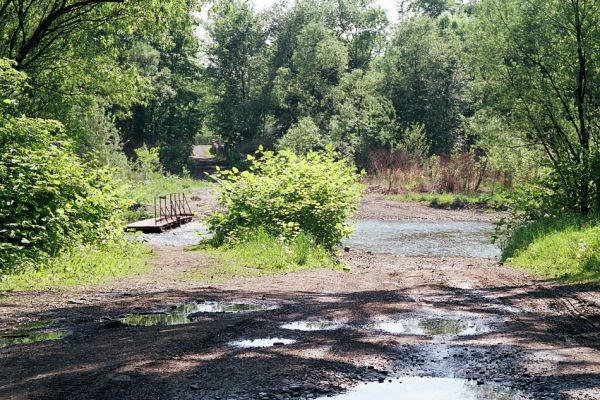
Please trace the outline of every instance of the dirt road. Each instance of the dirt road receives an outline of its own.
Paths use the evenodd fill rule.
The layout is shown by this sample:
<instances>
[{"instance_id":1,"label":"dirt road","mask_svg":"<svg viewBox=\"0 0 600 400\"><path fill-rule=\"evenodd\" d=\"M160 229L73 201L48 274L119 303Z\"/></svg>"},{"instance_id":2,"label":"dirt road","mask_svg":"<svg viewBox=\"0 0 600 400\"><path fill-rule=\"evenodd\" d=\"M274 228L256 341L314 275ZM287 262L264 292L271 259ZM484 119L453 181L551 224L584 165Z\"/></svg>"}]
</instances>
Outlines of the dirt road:
<instances>
[{"instance_id":1,"label":"dirt road","mask_svg":"<svg viewBox=\"0 0 600 400\"><path fill-rule=\"evenodd\" d=\"M54 325L71 333L61 340L0 348L0 399L263 399L316 398L335 395L372 381L385 386L397 378L420 376L454 378L473 383L473 392L461 399L600 399L600 296L597 289L544 281L498 264L495 259L374 254L367 249L352 248L342 256L351 267L350 272L322 270L259 278L237 278L221 283L190 282L187 273L204 267L209 262L202 254L172 247L158 247L153 269L149 274L60 292L10 293L0 299L0 321L3 328L31 320L52 319ZM235 313L198 313L187 316L192 323L168 326L124 326L115 320L129 313L171 310L171 306L191 302L219 301L270 305L278 308L262 311ZM497 216L487 213L433 210L419 205L394 203L377 196L367 196L358 217L383 221L491 221ZM333 321L331 330L292 330L286 324L303 321ZM233 346L234 341L275 338L276 346L242 348ZM383 398L396 398L390 390Z\"/></svg>"}]
</instances>

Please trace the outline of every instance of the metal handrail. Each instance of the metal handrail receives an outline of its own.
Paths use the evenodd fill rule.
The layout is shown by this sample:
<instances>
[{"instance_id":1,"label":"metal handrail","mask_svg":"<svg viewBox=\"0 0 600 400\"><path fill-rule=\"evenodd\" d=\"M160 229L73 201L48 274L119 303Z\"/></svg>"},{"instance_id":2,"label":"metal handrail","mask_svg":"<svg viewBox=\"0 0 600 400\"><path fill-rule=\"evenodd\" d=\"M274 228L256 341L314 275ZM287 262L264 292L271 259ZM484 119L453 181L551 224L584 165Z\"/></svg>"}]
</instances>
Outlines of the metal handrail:
<instances>
[{"instance_id":1,"label":"metal handrail","mask_svg":"<svg viewBox=\"0 0 600 400\"><path fill-rule=\"evenodd\" d=\"M167 220L178 219L184 217L188 217L193 215L192 211L186 196L184 193L169 193L168 195L158 196L154 198L154 218L156 223L157 223L163 220Z\"/></svg>"}]
</instances>

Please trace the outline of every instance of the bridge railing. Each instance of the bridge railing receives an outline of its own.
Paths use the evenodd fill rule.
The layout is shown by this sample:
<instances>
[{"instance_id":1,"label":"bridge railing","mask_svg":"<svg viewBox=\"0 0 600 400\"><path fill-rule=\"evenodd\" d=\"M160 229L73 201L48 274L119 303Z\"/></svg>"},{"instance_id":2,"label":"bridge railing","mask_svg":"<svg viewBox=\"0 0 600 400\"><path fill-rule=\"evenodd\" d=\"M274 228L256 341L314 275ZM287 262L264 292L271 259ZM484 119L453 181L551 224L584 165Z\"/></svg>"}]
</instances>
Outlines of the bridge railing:
<instances>
[{"instance_id":1,"label":"bridge railing","mask_svg":"<svg viewBox=\"0 0 600 400\"><path fill-rule=\"evenodd\" d=\"M186 196L184 193L170 193L167 195L154 197L154 218L156 223L163 221L171 221L189 217L193 215Z\"/></svg>"}]
</instances>

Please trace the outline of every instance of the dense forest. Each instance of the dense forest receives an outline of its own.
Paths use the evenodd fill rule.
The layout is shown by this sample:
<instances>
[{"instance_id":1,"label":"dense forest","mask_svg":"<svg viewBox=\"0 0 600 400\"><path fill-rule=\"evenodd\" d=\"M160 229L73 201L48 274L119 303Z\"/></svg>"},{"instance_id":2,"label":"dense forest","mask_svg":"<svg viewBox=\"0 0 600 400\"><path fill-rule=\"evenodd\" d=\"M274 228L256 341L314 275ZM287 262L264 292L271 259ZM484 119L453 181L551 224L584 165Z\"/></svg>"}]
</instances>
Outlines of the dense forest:
<instances>
[{"instance_id":1,"label":"dense forest","mask_svg":"<svg viewBox=\"0 0 600 400\"><path fill-rule=\"evenodd\" d=\"M511 210L528 220L568 213L586 218L600 213L600 0L486 0L463 2L448 0L400 1L398 21L391 25L385 11L368 0L302 0L282 2L260 12L247 0L0 0L0 272L8 273L56 255L75 245L112 242L121 224L120 213L132 204L122 189L148 170L177 175L189 174L189 158L193 144L213 144L218 158L243 170L247 165L246 155L258 149L292 150L299 154L326 149L366 171L365 180L387 192L510 192Z\"/></svg>"}]
</instances>

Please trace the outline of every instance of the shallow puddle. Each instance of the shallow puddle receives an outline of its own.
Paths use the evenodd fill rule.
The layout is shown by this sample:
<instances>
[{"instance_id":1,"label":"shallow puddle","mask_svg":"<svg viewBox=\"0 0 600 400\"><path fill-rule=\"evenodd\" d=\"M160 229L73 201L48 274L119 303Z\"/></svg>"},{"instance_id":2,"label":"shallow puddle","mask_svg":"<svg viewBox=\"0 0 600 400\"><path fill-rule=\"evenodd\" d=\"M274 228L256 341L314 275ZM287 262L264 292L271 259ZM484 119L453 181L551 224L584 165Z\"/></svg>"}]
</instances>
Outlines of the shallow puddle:
<instances>
[{"instance_id":1,"label":"shallow puddle","mask_svg":"<svg viewBox=\"0 0 600 400\"><path fill-rule=\"evenodd\" d=\"M337 396L327 397L327 399L348 400L364 400L371 399L384 400L388 399L393 400L401 399L412 400L515 400L523 398L515 391L493 385L479 384L475 381L450 378L408 377L386 381L382 383L375 382L361 385L349 392Z\"/></svg>"},{"instance_id":2,"label":"shallow puddle","mask_svg":"<svg viewBox=\"0 0 600 400\"><path fill-rule=\"evenodd\" d=\"M261 348L277 346L282 346L292 344L296 342L296 341L292 339L278 338L261 338L257 339L253 339L233 341L228 343L231 346L242 348Z\"/></svg>"},{"instance_id":3,"label":"shallow puddle","mask_svg":"<svg viewBox=\"0 0 600 400\"><path fill-rule=\"evenodd\" d=\"M443 336L452 336L473 335L483 333L489 331L487 327L481 324L471 321L449 318L428 318L424 319L405 319L397 321L389 321L372 323L366 326L367 329L377 330L388 333L395 334L404 334Z\"/></svg>"},{"instance_id":4,"label":"shallow puddle","mask_svg":"<svg viewBox=\"0 0 600 400\"><path fill-rule=\"evenodd\" d=\"M191 323L190 315L200 313L237 313L263 311L272 310L278 307L274 305L270 305L246 303L216 302L204 302L202 303L188 303L178 306L167 312L161 313L153 313L133 314L121 319L121 323L132 326L162 326L186 324Z\"/></svg>"},{"instance_id":5,"label":"shallow puddle","mask_svg":"<svg viewBox=\"0 0 600 400\"><path fill-rule=\"evenodd\" d=\"M392 221L360 220L356 224L354 234L345 241L345 245L379 253L388 253L405 256L461 257L474 257L489 258L498 257L501 252L498 246L490 243L490 239L495 229L495 225L491 223L472 221L424 221L406 222Z\"/></svg>"},{"instance_id":6,"label":"shallow puddle","mask_svg":"<svg viewBox=\"0 0 600 400\"><path fill-rule=\"evenodd\" d=\"M0 332L0 348L14 345L25 344L62 339L70 334L68 331L57 329L47 329L52 325L53 321L49 320L39 320L20 325L11 330L3 331Z\"/></svg>"},{"instance_id":7,"label":"shallow puddle","mask_svg":"<svg viewBox=\"0 0 600 400\"><path fill-rule=\"evenodd\" d=\"M280 326L284 329L304 331L326 331L342 329L346 326L341 323L333 321L295 321L297 322L288 323Z\"/></svg>"}]
</instances>

